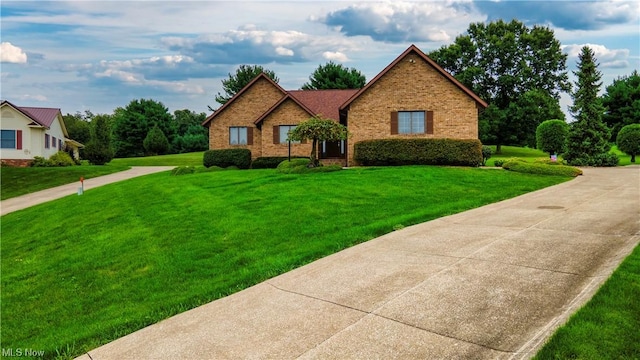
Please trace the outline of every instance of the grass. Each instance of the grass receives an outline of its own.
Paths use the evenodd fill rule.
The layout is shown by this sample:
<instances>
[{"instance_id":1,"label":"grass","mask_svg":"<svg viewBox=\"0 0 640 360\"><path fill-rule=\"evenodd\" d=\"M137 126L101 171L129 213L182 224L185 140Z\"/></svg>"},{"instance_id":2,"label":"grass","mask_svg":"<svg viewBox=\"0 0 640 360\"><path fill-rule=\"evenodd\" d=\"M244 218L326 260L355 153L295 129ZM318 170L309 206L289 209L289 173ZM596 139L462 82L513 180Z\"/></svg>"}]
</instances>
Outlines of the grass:
<instances>
[{"instance_id":1,"label":"grass","mask_svg":"<svg viewBox=\"0 0 640 360\"><path fill-rule=\"evenodd\" d=\"M4 348L26 348L46 350L45 358L75 356L165 318L240 290L319 258L400 228L501 200L565 181L570 178L530 175L504 171L490 171L474 168L417 167L357 168L337 172L294 175L279 174L273 169L243 171L232 170L177 176L160 173L108 185L88 191L82 197L71 196L3 216L1 254L2 291L0 295L2 324L1 342Z\"/></svg>"},{"instance_id":2,"label":"grass","mask_svg":"<svg viewBox=\"0 0 640 360\"><path fill-rule=\"evenodd\" d=\"M549 154L544 152L540 150L530 148L510 146L501 146L501 154L496 154L496 145L490 145L493 152L491 158L487 160L486 166L494 166L495 160L504 160L512 158L518 158L524 161L528 162L532 162L540 158L548 158Z\"/></svg>"},{"instance_id":3,"label":"grass","mask_svg":"<svg viewBox=\"0 0 640 360\"><path fill-rule=\"evenodd\" d=\"M25 168L9 167L0 167L0 179L1 183L0 192L0 200L3 200L74 182L79 182L80 177L87 179L109 174L125 170L130 166L122 165L113 165L100 166L84 165L68 167L29 167Z\"/></svg>"},{"instance_id":4,"label":"grass","mask_svg":"<svg viewBox=\"0 0 640 360\"><path fill-rule=\"evenodd\" d=\"M493 153L491 158L487 160L486 166L494 166L495 160L505 160L511 158L519 158L527 162L533 162L537 159L542 158L548 158L549 154L539 150L525 147L503 146L501 148L501 154L496 154L496 145L491 145ZM619 166L624 166L634 164L630 162L631 156L625 154L618 149L614 144L610 152L618 155L620 159ZM635 164L637 165L640 157L636 156L637 159Z\"/></svg>"},{"instance_id":5,"label":"grass","mask_svg":"<svg viewBox=\"0 0 640 360\"><path fill-rule=\"evenodd\" d=\"M628 359L640 359L640 246L636 246L633 252L624 261L587 304L571 317L569 321L558 330L538 353L534 359L583 359L587 360Z\"/></svg>"},{"instance_id":6,"label":"grass","mask_svg":"<svg viewBox=\"0 0 640 360\"><path fill-rule=\"evenodd\" d=\"M139 166L203 166L203 156L204 152L192 152L194 153L173 154L169 155L128 158L117 158L112 160L109 164L112 165Z\"/></svg>"}]
</instances>

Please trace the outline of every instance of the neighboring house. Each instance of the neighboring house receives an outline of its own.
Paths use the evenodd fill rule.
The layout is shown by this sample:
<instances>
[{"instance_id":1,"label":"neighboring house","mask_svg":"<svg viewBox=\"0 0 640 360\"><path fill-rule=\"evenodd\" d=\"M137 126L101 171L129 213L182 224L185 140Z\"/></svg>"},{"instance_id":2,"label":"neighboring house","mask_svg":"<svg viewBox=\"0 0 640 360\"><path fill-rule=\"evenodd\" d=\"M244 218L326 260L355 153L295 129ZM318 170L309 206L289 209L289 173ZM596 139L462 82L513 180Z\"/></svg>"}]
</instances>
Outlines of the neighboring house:
<instances>
[{"instance_id":1,"label":"neighboring house","mask_svg":"<svg viewBox=\"0 0 640 360\"><path fill-rule=\"evenodd\" d=\"M319 157L324 162L338 163L346 166L357 165L353 159L354 144L362 140L393 138L435 138L478 139L478 111L487 107L486 103L429 58L413 44L363 88L354 90L303 90L286 91L264 74L257 77L205 120L203 125L209 127L210 149L222 149L238 147L251 149L253 158L269 156L284 156L288 155L287 130L317 114L347 126L351 136L347 141L320 143L318 151ZM297 156L307 156L311 149L309 143L296 143L291 145L291 154Z\"/></svg>"},{"instance_id":2,"label":"neighboring house","mask_svg":"<svg viewBox=\"0 0 640 360\"><path fill-rule=\"evenodd\" d=\"M78 160L78 148L83 147L83 145L69 138L60 109L53 108L25 107L17 106L8 101L3 100L0 105L1 144L0 149L0 158L2 162L16 166L26 166L37 156L47 159L52 155L61 150L70 152Z\"/></svg>"}]
</instances>

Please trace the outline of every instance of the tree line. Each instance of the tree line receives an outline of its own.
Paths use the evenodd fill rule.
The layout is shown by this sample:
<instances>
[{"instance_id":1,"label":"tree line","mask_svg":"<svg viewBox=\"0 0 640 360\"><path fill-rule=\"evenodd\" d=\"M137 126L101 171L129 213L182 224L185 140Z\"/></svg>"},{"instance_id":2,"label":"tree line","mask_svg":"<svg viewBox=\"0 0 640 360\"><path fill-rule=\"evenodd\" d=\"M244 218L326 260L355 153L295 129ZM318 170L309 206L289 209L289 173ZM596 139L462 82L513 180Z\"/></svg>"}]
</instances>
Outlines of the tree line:
<instances>
[{"instance_id":1,"label":"tree line","mask_svg":"<svg viewBox=\"0 0 640 360\"><path fill-rule=\"evenodd\" d=\"M604 95L598 96L602 83L597 61L592 50L587 47L582 49L575 74L578 79L574 86L568 80L567 55L562 52L561 45L550 28L536 25L530 28L515 19L510 22L500 20L488 23L474 23L451 44L430 52L428 56L489 104L479 117L479 137L483 143L496 145L499 153L502 145L536 147L536 130L543 121L555 119L567 122L559 102L561 93L569 93L574 100L570 110L576 121L571 123L567 143L572 149L562 149L577 164L590 164L595 152L606 153L622 128L627 125L640 123L640 76L637 71L617 79L605 89ZM94 115L88 112L65 116L71 137L81 142L89 142L94 131L86 125L103 116L109 130L112 149L116 157L127 157L206 150L208 146L208 133L201 125L207 114L178 109L172 116L162 103L151 100L133 100L126 108L117 108L112 115ZM330 61L315 70L301 89L305 90L362 88L366 83L365 77L360 71ZM278 84L279 79L273 71L258 65L242 65L222 81L223 92L219 92L213 99L222 106L261 72Z\"/></svg>"},{"instance_id":2,"label":"tree line","mask_svg":"<svg viewBox=\"0 0 640 360\"><path fill-rule=\"evenodd\" d=\"M206 118L206 113L197 113L188 109L176 110L172 115L162 103L151 99L137 99L132 101L125 107L117 107L112 114L94 114L88 110L83 113L67 114L63 116L68 133L71 138L85 145L81 152L81 157L87 159L93 164L104 164L108 162L114 157L133 157L202 151L208 149L208 130L201 125Z\"/></svg>"}]
</instances>

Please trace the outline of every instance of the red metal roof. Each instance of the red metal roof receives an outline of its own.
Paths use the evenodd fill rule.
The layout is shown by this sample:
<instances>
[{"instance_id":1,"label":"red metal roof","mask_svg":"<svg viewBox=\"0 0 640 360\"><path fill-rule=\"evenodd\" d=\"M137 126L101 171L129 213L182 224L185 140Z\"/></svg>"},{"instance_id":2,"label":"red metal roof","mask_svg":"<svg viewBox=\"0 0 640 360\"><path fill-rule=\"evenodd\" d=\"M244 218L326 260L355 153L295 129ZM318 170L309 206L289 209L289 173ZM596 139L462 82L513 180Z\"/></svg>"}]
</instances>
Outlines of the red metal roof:
<instances>
[{"instance_id":1,"label":"red metal roof","mask_svg":"<svg viewBox=\"0 0 640 360\"><path fill-rule=\"evenodd\" d=\"M53 124L57 117L60 112L60 109L52 108L28 107L22 107L21 105L20 110L29 115L33 120L42 125L48 128Z\"/></svg>"},{"instance_id":2,"label":"red metal roof","mask_svg":"<svg viewBox=\"0 0 640 360\"><path fill-rule=\"evenodd\" d=\"M288 91L289 94L312 111L313 115L320 115L325 118L331 119L336 121L340 121L340 116L339 112L340 106L352 96L360 90L358 89L347 89L345 90L298 90Z\"/></svg>"}]
</instances>

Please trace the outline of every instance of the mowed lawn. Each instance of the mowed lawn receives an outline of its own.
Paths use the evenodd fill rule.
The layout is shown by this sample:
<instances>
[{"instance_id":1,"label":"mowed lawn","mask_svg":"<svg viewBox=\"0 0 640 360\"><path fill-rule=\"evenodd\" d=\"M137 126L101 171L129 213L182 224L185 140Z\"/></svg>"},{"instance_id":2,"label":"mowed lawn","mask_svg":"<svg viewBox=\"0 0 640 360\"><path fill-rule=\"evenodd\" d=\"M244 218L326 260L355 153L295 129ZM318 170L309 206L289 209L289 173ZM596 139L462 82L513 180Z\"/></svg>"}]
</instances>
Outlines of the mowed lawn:
<instances>
[{"instance_id":1,"label":"mowed lawn","mask_svg":"<svg viewBox=\"0 0 640 360\"><path fill-rule=\"evenodd\" d=\"M46 350L46 357L77 355L167 317L224 296L342 249L392 231L396 228L422 222L519 195L570 179L473 168L418 167L356 168L337 172L300 175L281 175L272 170L233 170L178 176L160 173L113 184L3 216L1 252L2 288L2 347L7 348L25 348Z\"/></svg>"},{"instance_id":2,"label":"mowed lawn","mask_svg":"<svg viewBox=\"0 0 640 360\"><path fill-rule=\"evenodd\" d=\"M126 166L203 166L203 160L204 152L191 152L193 153L174 154L158 156L139 157L129 158L117 158L110 161L109 165Z\"/></svg>"},{"instance_id":3,"label":"mowed lawn","mask_svg":"<svg viewBox=\"0 0 640 360\"><path fill-rule=\"evenodd\" d=\"M0 179L1 183L0 192L0 200L2 200L27 194L50 188L75 182L79 182L81 176L87 179L105 175L129 169L130 167L126 165L113 165L100 166L85 165L66 167L26 167L22 168L14 167L4 167L0 168Z\"/></svg>"}]
</instances>

